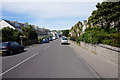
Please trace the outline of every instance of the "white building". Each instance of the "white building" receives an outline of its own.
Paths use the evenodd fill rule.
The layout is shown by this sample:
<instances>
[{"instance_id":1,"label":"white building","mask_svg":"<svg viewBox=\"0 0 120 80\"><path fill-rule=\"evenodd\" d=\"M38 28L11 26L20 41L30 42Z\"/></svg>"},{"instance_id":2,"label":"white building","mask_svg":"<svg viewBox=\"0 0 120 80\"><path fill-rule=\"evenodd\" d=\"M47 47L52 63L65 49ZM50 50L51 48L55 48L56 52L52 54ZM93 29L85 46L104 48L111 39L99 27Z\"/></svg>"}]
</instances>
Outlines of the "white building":
<instances>
[{"instance_id":1,"label":"white building","mask_svg":"<svg viewBox=\"0 0 120 80\"><path fill-rule=\"evenodd\" d=\"M54 31L51 32L52 36L56 37L60 37L62 34L62 32Z\"/></svg>"},{"instance_id":2,"label":"white building","mask_svg":"<svg viewBox=\"0 0 120 80\"><path fill-rule=\"evenodd\" d=\"M28 25L21 23L20 23L16 21L10 21L3 19L0 21L0 29L5 28L3 27L8 27L19 30L20 32L21 30L22 27L26 27Z\"/></svg>"},{"instance_id":3,"label":"white building","mask_svg":"<svg viewBox=\"0 0 120 80\"><path fill-rule=\"evenodd\" d=\"M82 32L84 33L86 28L88 27L87 22L87 20L85 20L83 21L83 25Z\"/></svg>"},{"instance_id":4,"label":"white building","mask_svg":"<svg viewBox=\"0 0 120 80\"><path fill-rule=\"evenodd\" d=\"M9 25L9 27L14 29L16 28L11 25L11 23L10 25L8 21L2 19L0 22L0 29L5 28L3 27L8 27Z\"/></svg>"},{"instance_id":5,"label":"white building","mask_svg":"<svg viewBox=\"0 0 120 80\"><path fill-rule=\"evenodd\" d=\"M22 27L26 27L30 25L26 22L27 23L22 23L15 21L11 21L3 19L0 21L0 29L5 28L3 27L8 27L19 30L20 32ZM39 26L33 26L33 28L36 32L38 36L39 38L39 36L48 37L51 35L50 32L50 30L49 29L41 28L37 27Z\"/></svg>"},{"instance_id":6,"label":"white building","mask_svg":"<svg viewBox=\"0 0 120 80\"><path fill-rule=\"evenodd\" d=\"M51 36L50 30L45 28L40 28L39 27L35 28L35 29L38 35L38 37L42 37L40 36L44 37L48 37Z\"/></svg>"}]
</instances>

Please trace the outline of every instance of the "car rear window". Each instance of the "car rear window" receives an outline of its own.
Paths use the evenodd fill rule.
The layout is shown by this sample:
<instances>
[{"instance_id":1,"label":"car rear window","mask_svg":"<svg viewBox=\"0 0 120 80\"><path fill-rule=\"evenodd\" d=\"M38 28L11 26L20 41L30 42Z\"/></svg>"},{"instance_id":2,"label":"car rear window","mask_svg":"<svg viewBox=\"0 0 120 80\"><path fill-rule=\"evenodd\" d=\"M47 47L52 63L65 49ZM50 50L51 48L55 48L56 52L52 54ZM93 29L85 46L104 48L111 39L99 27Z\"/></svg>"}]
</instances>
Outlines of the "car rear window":
<instances>
[{"instance_id":1,"label":"car rear window","mask_svg":"<svg viewBox=\"0 0 120 80\"><path fill-rule=\"evenodd\" d=\"M6 43L4 42L2 43L0 43L0 47L6 47L8 45L7 41Z\"/></svg>"},{"instance_id":2,"label":"car rear window","mask_svg":"<svg viewBox=\"0 0 120 80\"><path fill-rule=\"evenodd\" d=\"M65 40L69 40L67 38L63 37L62 39Z\"/></svg>"}]
</instances>

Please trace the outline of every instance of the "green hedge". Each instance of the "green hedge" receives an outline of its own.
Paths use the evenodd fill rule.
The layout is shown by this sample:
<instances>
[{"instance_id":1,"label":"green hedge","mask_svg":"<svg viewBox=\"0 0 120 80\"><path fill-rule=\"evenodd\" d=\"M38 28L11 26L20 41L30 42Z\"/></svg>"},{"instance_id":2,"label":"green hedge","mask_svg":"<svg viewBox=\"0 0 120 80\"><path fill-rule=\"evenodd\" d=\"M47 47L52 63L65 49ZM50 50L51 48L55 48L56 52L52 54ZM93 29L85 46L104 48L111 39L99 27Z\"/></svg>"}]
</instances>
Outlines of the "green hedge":
<instances>
[{"instance_id":1,"label":"green hedge","mask_svg":"<svg viewBox=\"0 0 120 80\"><path fill-rule=\"evenodd\" d=\"M76 36L72 36L71 35L70 40L75 41L76 41L77 37Z\"/></svg>"},{"instance_id":2,"label":"green hedge","mask_svg":"<svg viewBox=\"0 0 120 80\"><path fill-rule=\"evenodd\" d=\"M108 34L104 35L102 42L102 44L111 45L111 46L120 47L120 33L115 33L113 34Z\"/></svg>"},{"instance_id":3,"label":"green hedge","mask_svg":"<svg viewBox=\"0 0 120 80\"><path fill-rule=\"evenodd\" d=\"M87 43L95 44L99 44L99 43L113 46L118 47L120 47L120 33L115 33L115 29L111 29L111 31L109 32L107 32L103 29L99 27L95 27L91 28L88 28L84 31L86 32L82 34L79 38L80 41L83 41Z\"/></svg>"}]
</instances>

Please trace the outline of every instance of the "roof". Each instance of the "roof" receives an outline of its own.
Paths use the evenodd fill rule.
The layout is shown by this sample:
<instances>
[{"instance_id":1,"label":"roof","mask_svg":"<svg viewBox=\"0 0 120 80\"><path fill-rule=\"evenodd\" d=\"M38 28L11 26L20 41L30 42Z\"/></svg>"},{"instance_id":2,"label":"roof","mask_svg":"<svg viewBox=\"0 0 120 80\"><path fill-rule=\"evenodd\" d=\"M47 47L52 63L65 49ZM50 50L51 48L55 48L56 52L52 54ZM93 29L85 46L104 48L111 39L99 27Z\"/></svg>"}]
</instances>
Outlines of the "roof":
<instances>
[{"instance_id":1,"label":"roof","mask_svg":"<svg viewBox=\"0 0 120 80\"><path fill-rule=\"evenodd\" d=\"M14 27L15 26L11 20L11 22L7 20L3 19L1 19L5 21L9 24Z\"/></svg>"},{"instance_id":2,"label":"roof","mask_svg":"<svg viewBox=\"0 0 120 80\"><path fill-rule=\"evenodd\" d=\"M11 21L3 19L1 20L3 20L15 28L19 28L24 26L24 24L22 23L20 23L16 21ZM18 23L20 26L17 26L14 24Z\"/></svg>"}]
</instances>

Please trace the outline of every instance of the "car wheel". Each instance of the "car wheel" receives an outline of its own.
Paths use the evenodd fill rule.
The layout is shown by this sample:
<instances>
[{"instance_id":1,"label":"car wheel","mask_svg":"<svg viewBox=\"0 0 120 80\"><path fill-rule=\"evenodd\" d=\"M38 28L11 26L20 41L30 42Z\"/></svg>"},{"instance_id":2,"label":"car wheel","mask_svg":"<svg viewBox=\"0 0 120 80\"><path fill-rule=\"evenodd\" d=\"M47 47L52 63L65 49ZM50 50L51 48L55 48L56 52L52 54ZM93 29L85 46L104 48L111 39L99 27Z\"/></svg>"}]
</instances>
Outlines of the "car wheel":
<instances>
[{"instance_id":1,"label":"car wheel","mask_svg":"<svg viewBox=\"0 0 120 80\"><path fill-rule=\"evenodd\" d=\"M23 49L22 47L21 52L24 52L24 48Z\"/></svg>"},{"instance_id":2,"label":"car wheel","mask_svg":"<svg viewBox=\"0 0 120 80\"><path fill-rule=\"evenodd\" d=\"M8 53L3 53L2 56L4 56L8 55Z\"/></svg>"},{"instance_id":3,"label":"car wheel","mask_svg":"<svg viewBox=\"0 0 120 80\"><path fill-rule=\"evenodd\" d=\"M10 54L13 54L13 51L9 51Z\"/></svg>"}]
</instances>

